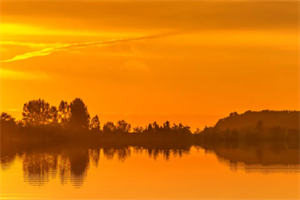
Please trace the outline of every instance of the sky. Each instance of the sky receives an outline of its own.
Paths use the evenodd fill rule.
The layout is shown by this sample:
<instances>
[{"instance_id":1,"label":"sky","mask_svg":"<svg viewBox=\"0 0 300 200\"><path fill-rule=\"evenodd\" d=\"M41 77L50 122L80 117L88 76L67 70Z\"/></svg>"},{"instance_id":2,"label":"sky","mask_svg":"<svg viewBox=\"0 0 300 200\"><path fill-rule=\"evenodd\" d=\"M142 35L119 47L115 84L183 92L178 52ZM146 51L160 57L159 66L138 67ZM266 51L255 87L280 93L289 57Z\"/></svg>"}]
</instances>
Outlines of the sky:
<instances>
[{"instance_id":1,"label":"sky","mask_svg":"<svg viewBox=\"0 0 300 200\"><path fill-rule=\"evenodd\" d=\"M300 52L299 41L300 1L280 1L236 0L232 1L210 0L165 1L157 0L116 0L112 1L96 0L0 0L0 111L9 113L18 118L21 117L23 103L33 99L41 98L57 106L61 100L71 101L78 96L87 104L91 115L98 114L102 122L123 119L135 125L144 125L148 122L169 120L173 122L182 122L189 125L193 128L214 125L219 118L227 116L231 112L244 112L248 110L300 110L299 88L300 84L299 73Z\"/></svg>"}]
</instances>

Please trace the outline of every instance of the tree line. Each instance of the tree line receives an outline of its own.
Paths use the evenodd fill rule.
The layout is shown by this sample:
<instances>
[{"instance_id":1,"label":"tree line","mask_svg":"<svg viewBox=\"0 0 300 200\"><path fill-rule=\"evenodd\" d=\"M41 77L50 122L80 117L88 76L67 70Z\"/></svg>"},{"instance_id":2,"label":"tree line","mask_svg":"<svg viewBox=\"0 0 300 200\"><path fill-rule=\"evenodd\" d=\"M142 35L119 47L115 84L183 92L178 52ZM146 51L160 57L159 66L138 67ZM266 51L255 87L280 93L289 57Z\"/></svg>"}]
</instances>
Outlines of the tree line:
<instances>
[{"instance_id":1,"label":"tree line","mask_svg":"<svg viewBox=\"0 0 300 200\"><path fill-rule=\"evenodd\" d=\"M99 137L103 141L117 142L143 143L149 143L149 141L157 143L164 141L168 143L179 143L192 144L218 142L223 141L231 143L249 142L264 141L287 141L299 144L300 111L270 111L266 110L257 112L249 111L241 114L231 113L228 117L221 119L212 127L206 127L202 130L191 131L189 126L181 124L171 124L168 120L161 125L156 122L150 123L144 127L133 127L128 122L121 120L115 123L109 121L101 125L98 115L90 117L86 104L79 98L76 98L69 103L65 101L61 101L58 106L52 106L43 99L31 100L23 105L22 119L17 120L7 113L2 113L0 118L1 132L1 141L4 139L9 139L13 137L26 139L33 138L36 140L40 139L46 141L66 137L69 139L80 138L89 138L90 142L98 141ZM16 134L21 132L26 132L26 135ZM95 138L88 137L92 135L97 137ZM85 133L93 133L88 135Z\"/></svg>"},{"instance_id":2,"label":"tree line","mask_svg":"<svg viewBox=\"0 0 300 200\"><path fill-rule=\"evenodd\" d=\"M137 126L139 127L133 127L124 120L121 120L116 123L109 121L105 123L101 126L98 115L91 117L85 104L81 98L76 98L69 103L63 100L59 103L58 107L49 105L49 103L42 99L32 100L24 104L22 114L22 120L17 120L10 115L4 112L1 113L0 122L2 126L16 126L25 128L40 127L53 127L62 128L68 130L77 130L75 131L83 130L87 131L88 130L95 133L161 133L165 132L166 133L173 132L177 133L190 134L192 133L189 126L186 126L180 123L171 125L172 124L168 121L160 125L156 122L150 123L145 127Z\"/></svg>"}]
</instances>

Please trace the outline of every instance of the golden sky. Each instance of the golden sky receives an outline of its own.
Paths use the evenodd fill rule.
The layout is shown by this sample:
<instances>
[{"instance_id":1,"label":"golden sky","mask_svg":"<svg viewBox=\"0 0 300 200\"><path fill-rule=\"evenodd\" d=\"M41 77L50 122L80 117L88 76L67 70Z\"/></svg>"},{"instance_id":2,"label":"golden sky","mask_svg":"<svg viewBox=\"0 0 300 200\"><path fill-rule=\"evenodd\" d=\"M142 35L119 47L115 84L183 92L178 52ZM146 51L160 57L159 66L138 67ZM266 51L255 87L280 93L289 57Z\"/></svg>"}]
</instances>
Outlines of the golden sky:
<instances>
[{"instance_id":1,"label":"golden sky","mask_svg":"<svg viewBox=\"0 0 300 200\"><path fill-rule=\"evenodd\" d=\"M86 103L92 115L98 113L102 121L124 119L134 124L144 125L147 121L162 120L181 121L194 127L201 127L214 124L218 118L225 116L232 111L243 112L247 110L259 110L264 109L289 110L300 109L299 84L299 39L300 1L277 1L237 0L233 1L199 0L174 1L170 0L115 0L111 1L93 0L1 0L0 51L0 60L1 97L0 109L20 118L23 103L31 99L42 98L57 106L61 99L70 101L76 97L81 97Z\"/></svg>"}]
</instances>

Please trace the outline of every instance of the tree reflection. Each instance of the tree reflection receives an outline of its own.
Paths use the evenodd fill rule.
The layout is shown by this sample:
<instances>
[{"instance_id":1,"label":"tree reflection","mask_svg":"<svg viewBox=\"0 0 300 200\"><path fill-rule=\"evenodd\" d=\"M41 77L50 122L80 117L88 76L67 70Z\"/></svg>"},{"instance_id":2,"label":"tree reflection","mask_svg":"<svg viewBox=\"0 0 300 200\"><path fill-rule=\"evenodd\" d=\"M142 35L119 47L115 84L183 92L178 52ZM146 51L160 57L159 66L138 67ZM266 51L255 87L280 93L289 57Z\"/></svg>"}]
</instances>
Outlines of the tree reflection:
<instances>
[{"instance_id":1,"label":"tree reflection","mask_svg":"<svg viewBox=\"0 0 300 200\"><path fill-rule=\"evenodd\" d=\"M49 176L55 176L57 167L57 157L58 156L45 153L32 153L28 154L24 154L23 159L23 167L24 177L25 181L27 181L35 185L39 185L49 180Z\"/></svg>"},{"instance_id":2,"label":"tree reflection","mask_svg":"<svg viewBox=\"0 0 300 200\"><path fill-rule=\"evenodd\" d=\"M90 163L96 167L99 166L100 157L102 153L106 159L117 159L120 161L124 161L131 156L133 150L137 154L144 154L154 159L161 157L166 160L171 159L176 156L179 157L189 154L192 146L172 146L168 147L160 146L113 146L105 145L94 148L77 147L69 148L63 148L59 147L55 149L41 148L33 151L29 150L22 151L24 153L1 151L1 166L6 165L13 161L18 155L22 159L24 176L25 181L35 185L40 185L45 183L54 177L59 176L61 183L65 184L70 181L75 186L81 186L86 176ZM299 147L280 143L276 144L264 143L253 145L240 144L236 146L223 143L216 145L203 144L194 147L200 148L204 148L206 152L216 154L219 159L231 167L231 169L236 169L240 163L249 168L256 165L256 168L276 167L281 168L293 166L299 166L300 162L299 151Z\"/></svg>"}]
</instances>

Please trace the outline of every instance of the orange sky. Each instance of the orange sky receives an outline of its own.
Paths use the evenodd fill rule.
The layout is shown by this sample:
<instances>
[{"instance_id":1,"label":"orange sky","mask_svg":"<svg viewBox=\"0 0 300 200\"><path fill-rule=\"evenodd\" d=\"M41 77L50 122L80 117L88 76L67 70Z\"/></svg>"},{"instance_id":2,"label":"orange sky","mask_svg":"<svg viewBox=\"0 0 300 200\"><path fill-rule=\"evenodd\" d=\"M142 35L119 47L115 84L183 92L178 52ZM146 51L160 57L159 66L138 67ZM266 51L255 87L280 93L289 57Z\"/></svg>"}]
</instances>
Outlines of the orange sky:
<instances>
[{"instance_id":1,"label":"orange sky","mask_svg":"<svg viewBox=\"0 0 300 200\"><path fill-rule=\"evenodd\" d=\"M163 120L181 121L194 127L202 127L206 124L211 125L218 119L233 111L243 112L247 110L276 109L300 109L299 100L299 26L300 14L298 1L213 1L203 1L117 0L113 1L95 0L60 1L56 0L1 0L0 55L1 102L0 109L20 118L23 103L31 99L42 98L55 105L62 99L70 101L76 97L81 97L86 103L92 115L98 113L102 121L124 119L134 124L144 124L148 121Z\"/></svg>"}]
</instances>

